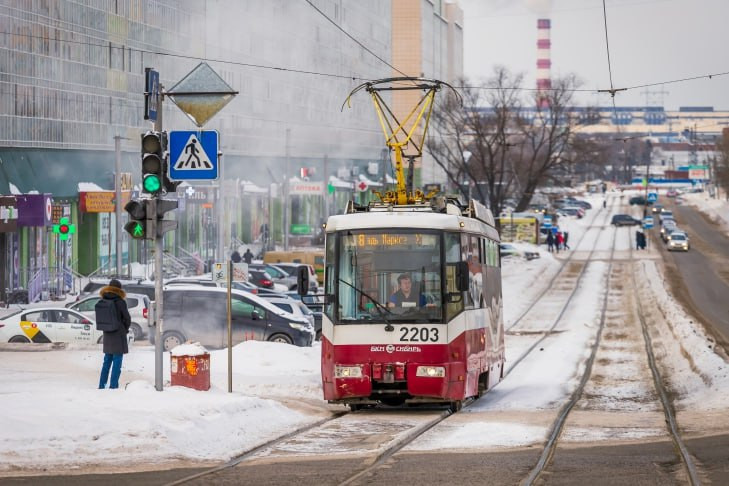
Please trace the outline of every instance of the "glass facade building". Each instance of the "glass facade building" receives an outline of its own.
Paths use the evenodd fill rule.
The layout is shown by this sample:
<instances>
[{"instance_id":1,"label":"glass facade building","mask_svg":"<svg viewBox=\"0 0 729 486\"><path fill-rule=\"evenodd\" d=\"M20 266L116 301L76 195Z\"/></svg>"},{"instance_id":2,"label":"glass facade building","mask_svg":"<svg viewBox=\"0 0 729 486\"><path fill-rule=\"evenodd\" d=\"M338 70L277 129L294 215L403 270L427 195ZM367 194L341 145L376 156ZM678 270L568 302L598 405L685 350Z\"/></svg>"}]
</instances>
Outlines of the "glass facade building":
<instances>
[{"instance_id":1,"label":"glass facade building","mask_svg":"<svg viewBox=\"0 0 729 486\"><path fill-rule=\"evenodd\" d=\"M74 196L77 182L94 182L104 188L112 188L115 135L123 136L123 170L139 177L139 135L151 125L143 120L144 67L153 67L159 71L162 84L169 89L204 59L239 95L204 128L219 130L227 177L242 177L264 185L272 179L266 168L281 175L287 157L297 173L299 166L321 167L325 155L331 168L379 160L383 143L372 108L365 102L341 109L350 90L365 80L390 76L391 68L348 37L307 2L235 0L0 0L0 168L0 193L9 193L11 183L21 192L36 190L62 196ZM313 0L315 6L383 60L391 59L391 3L378 0L347 2L339 0ZM164 104L164 129L189 129L196 127L168 100Z\"/></svg>"}]
</instances>

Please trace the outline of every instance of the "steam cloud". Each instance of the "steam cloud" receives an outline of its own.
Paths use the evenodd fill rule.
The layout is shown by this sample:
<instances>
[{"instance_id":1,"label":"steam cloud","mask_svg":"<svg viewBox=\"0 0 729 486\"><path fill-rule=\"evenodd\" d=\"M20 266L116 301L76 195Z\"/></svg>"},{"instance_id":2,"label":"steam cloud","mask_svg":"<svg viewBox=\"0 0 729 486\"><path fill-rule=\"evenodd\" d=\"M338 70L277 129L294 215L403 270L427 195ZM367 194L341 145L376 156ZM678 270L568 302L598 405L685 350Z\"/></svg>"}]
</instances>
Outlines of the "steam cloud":
<instances>
[{"instance_id":1,"label":"steam cloud","mask_svg":"<svg viewBox=\"0 0 729 486\"><path fill-rule=\"evenodd\" d=\"M524 0L525 5L532 11L540 15L545 15L550 13L552 4L552 0Z\"/></svg>"}]
</instances>

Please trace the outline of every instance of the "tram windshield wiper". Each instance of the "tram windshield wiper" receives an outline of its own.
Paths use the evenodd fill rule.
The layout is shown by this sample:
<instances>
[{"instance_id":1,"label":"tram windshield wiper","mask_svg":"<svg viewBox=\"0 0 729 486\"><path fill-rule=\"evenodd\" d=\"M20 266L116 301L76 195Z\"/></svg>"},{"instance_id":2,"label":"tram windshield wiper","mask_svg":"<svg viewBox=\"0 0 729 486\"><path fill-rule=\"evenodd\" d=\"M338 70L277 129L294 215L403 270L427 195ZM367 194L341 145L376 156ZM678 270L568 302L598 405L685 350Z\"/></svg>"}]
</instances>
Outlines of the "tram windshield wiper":
<instances>
[{"instance_id":1,"label":"tram windshield wiper","mask_svg":"<svg viewBox=\"0 0 729 486\"><path fill-rule=\"evenodd\" d=\"M386 307L371 296L365 292L354 285L338 277L338 281L350 287L357 292L371 301L375 306L379 313L387 324L385 328L386 331L394 331L394 328L386 315L393 313Z\"/></svg>"}]
</instances>

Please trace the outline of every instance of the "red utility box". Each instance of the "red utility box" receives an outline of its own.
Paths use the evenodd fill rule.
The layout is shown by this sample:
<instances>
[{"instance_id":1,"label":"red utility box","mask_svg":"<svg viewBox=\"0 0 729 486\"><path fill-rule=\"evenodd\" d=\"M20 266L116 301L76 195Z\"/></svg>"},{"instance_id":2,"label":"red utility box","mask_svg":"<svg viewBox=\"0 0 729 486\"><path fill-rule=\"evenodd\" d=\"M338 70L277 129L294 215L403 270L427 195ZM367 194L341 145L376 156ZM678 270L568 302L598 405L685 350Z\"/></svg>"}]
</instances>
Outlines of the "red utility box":
<instances>
[{"instance_id":1,"label":"red utility box","mask_svg":"<svg viewBox=\"0 0 729 486\"><path fill-rule=\"evenodd\" d=\"M183 346L190 346L188 345L181 345L171 351L171 386L183 386L202 391L206 391L210 389L210 354L206 352L194 352L187 354L184 353L185 350L176 351ZM205 349L200 346L203 351Z\"/></svg>"}]
</instances>

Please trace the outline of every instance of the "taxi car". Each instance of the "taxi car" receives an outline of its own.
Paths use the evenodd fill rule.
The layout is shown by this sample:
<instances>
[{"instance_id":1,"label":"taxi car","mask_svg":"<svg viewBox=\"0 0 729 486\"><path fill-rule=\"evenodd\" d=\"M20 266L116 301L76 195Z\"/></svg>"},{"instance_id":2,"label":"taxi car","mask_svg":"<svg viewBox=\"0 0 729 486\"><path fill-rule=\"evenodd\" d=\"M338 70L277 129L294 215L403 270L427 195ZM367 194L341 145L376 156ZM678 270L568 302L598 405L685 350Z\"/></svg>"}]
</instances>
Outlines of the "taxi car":
<instances>
[{"instance_id":1,"label":"taxi car","mask_svg":"<svg viewBox=\"0 0 729 486\"><path fill-rule=\"evenodd\" d=\"M104 332L97 330L95 321L91 318L71 309L50 307L40 307L21 310L0 318L0 342L21 343L53 343L57 342L76 343L101 343ZM130 345L134 340L133 332L129 332L126 337Z\"/></svg>"}]
</instances>

